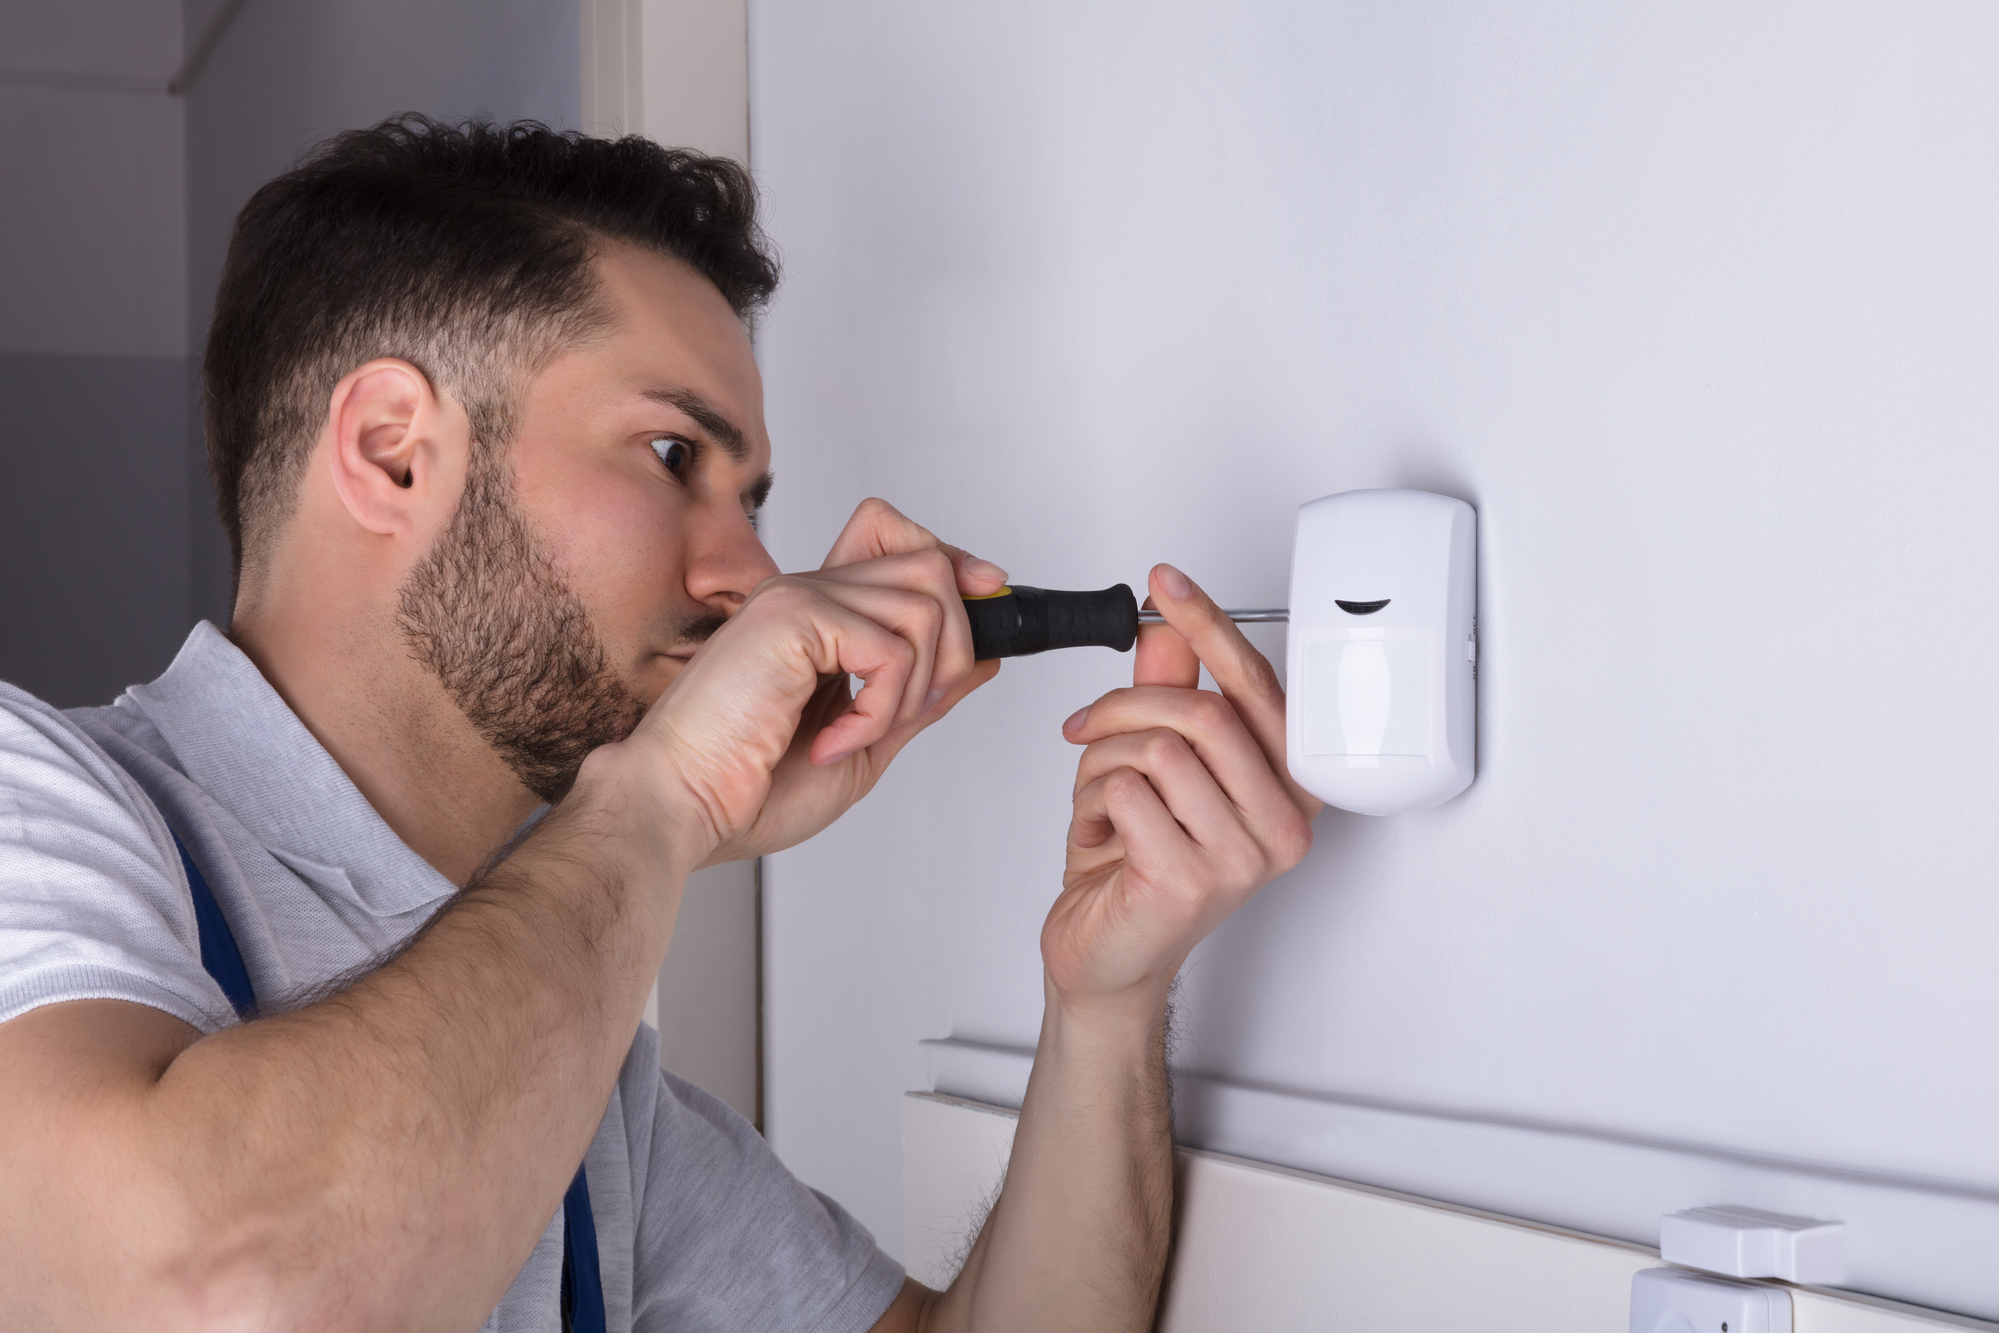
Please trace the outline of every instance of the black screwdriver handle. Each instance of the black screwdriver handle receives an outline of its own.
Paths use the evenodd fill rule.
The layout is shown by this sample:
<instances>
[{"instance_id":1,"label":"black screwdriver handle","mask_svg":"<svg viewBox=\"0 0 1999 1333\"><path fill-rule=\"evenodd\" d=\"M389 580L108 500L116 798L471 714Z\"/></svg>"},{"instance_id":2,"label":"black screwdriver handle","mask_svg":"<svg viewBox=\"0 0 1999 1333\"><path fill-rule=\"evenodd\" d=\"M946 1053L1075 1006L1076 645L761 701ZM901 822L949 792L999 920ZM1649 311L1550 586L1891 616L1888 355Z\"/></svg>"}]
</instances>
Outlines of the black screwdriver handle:
<instances>
[{"instance_id":1,"label":"black screwdriver handle","mask_svg":"<svg viewBox=\"0 0 1999 1333\"><path fill-rule=\"evenodd\" d=\"M1062 591L1014 585L993 596L963 600L970 622L976 660L1024 656L1062 647L1103 646L1122 652L1132 649L1139 625L1137 599L1129 586L1121 583L1100 591Z\"/></svg>"}]
</instances>

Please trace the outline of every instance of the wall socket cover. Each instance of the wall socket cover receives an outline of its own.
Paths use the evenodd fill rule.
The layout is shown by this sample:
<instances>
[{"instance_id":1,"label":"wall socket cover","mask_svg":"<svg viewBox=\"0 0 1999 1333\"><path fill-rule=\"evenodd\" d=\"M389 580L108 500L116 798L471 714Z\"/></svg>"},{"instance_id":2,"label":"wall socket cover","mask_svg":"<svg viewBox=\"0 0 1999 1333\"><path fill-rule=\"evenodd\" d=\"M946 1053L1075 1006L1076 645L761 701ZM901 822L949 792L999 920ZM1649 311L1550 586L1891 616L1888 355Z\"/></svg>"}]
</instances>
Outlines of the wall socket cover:
<instances>
[{"instance_id":1,"label":"wall socket cover","mask_svg":"<svg viewBox=\"0 0 1999 1333\"><path fill-rule=\"evenodd\" d=\"M1792 1306L1789 1292L1782 1288L1721 1278L1677 1268L1649 1268L1633 1274L1629 1333L1792 1333Z\"/></svg>"},{"instance_id":2,"label":"wall socket cover","mask_svg":"<svg viewBox=\"0 0 1999 1333\"><path fill-rule=\"evenodd\" d=\"M1289 772L1300 785L1336 807L1381 816L1429 809L1459 794L1473 781L1476 697L1476 515L1464 501L1418 490L1345 491L1300 506L1289 600L1287 746Z\"/></svg>"}]
</instances>

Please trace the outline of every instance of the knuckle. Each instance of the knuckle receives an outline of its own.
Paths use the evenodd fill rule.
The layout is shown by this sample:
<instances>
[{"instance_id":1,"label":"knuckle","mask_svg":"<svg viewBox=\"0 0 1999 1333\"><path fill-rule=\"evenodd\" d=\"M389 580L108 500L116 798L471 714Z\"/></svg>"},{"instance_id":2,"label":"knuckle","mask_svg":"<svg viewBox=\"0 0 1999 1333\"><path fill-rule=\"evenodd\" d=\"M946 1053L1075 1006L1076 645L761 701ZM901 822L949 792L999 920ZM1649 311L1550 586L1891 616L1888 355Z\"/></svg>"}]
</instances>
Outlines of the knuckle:
<instances>
[{"instance_id":1,"label":"knuckle","mask_svg":"<svg viewBox=\"0 0 1999 1333\"><path fill-rule=\"evenodd\" d=\"M1281 693L1281 688L1275 667L1264 655L1249 647L1244 653L1241 665L1241 675L1246 688L1260 695L1275 695Z\"/></svg>"},{"instance_id":2,"label":"knuckle","mask_svg":"<svg viewBox=\"0 0 1999 1333\"><path fill-rule=\"evenodd\" d=\"M1300 813L1293 816L1286 849L1288 858L1287 868L1300 862L1310 853L1314 843L1312 823Z\"/></svg>"},{"instance_id":3,"label":"knuckle","mask_svg":"<svg viewBox=\"0 0 1999 1333\"><path fill-rule=\"evenodd\" d=\"M1188 749L1184 739L1177 733L1167 729L1155 729L1145 734L1140 743L1140 755L1148 763L1155 766L1164 766L1177 762Z\"/></svg>"},{"instance_id":4,"label":"knuckle","mask_svg":"<svg viewBox=\"0 0 1999 1333\"><path fill-rule=\"evenodd\" d=\"M1120 800L1129 801L1138 797L1147 784L1144 776L1127 767L1116 770L1107 776L1105 786L1107 795Z\"/></svg>"},{"instance_id":5,"label":"knuckle","mask_svg":"<svg viewBox=\"0 0 1999 1333\"><path fill-rule=\"evenodd\" d=\"M1195 692L1191 707L1195 720L1205 728L1212 729L1224 726L1235 719L1234 710L1221 695L1204 690Z\"/></svg>"},{"instance_id":6,"label":"knuckle","mask_svg":"<svg viewBox=\"0 0 1999 1333\"><path fill-rule=\"evenodd\" d=\"M1233 845L1220 856L1223 883L1229 887L1238 888L1253 884L1263 877L1267 870L1263 856L1251 846Z\"/></svg>"},{"instance_id":7,"label":"knuckle","mask_svg":"<svg viewBox=\"0 0 1999 1333\"><path fill-rule=\"evenodd\" d=\"M778 575L766 580L754 591L753 598L779 610L799 607L817 598L817 593L800 580L788 575Z\"/></svg>"},{"instance_id":8,"label":"knuckle","mask_svg":"<svg viewBox=\"0 0 1999 1333\"><path fill-rule=\"evenodd\" d=\"M950 555L934 545L922 549L914 553L915 559L919 573L929 581L955 588L955 571Z\"/></svg>"},{"instance_id":9,"label":"knuckle","mask_svg":"<svg viewBox=\"0 0 1999 1333\"><path fill-rule=\"evenodd\" d=\"M1275 826L1267 831L1267 843L1274 873L1283 873L1298 864L1310 850L1313 841L1310 823L1295 809L1287 816L1280 817Z\"/></svg>"}]
</instances>

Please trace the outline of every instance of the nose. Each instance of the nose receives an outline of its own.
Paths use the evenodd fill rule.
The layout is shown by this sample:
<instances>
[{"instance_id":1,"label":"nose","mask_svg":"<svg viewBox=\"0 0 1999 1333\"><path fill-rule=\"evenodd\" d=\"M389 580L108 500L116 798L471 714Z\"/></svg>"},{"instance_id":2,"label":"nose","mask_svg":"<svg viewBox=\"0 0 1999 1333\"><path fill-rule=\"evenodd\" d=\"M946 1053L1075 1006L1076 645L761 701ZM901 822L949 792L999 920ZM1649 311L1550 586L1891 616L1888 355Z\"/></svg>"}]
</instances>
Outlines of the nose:
<instances>
[{"instance_id":1,"label":"nose","mask_svg":"<svg viewBox=\"0 0 1999 1333\"><path fill-rule=\"evenodd\" d=\"M686 580L688 592L697 601L723 615L734 615L758 584L779 572L747 515L730 505L725 512L703 519L690 549Z\"/></svg>"}]
</instances>

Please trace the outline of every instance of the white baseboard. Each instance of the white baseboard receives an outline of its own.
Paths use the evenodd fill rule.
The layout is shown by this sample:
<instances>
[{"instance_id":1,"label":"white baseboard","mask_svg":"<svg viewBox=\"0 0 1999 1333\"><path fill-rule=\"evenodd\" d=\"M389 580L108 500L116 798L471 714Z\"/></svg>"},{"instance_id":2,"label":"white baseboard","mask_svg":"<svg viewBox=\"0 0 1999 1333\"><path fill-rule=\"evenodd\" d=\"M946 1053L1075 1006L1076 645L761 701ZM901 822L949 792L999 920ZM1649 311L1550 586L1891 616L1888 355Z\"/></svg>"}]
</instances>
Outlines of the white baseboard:
<instances>
[{"instance_id":1,"label":"white baseboard","mask_svg":"<svg viewBox=\"0 0 1999 1333\"><path fill-rule=\"evenodd\" d=\"M1597 1230L1438 1201L1437 1192L1463 1199L1518 1184L1531 1171L1604 1173L1591 1183L1599 1196L1626 1197L1650 1213L1630 1226L1655 1236L1660 1213L1715 1200L1780 1207L1745 1195L1745 1163L1730 1163L1714 1193L1666 1203L1659 1191L1702 1187L1698 1155L1598 1140L1567 1146L1556 1133L1341 1103L1296 1105L1305 1099L1247 1089L1199 1089L1193 1098L1180 1080L1181 1130L1188 1102L1213 1096L1243 1124L1311 1131L1288 1140L1369 1172L1370 1183L1270 1165L1221 1151L1180 1150L1183 1214L1163 1326L1176 1333L1244 1326L1262 1329L1533 1329L1533 1333L1621 1333L1627 1319L1631 1272L1658 1263L1657 1249ZM967 1094L911 1093L904 1100L904 1191L910 1272L924 1282L945 1279L1002 1174L1013 1128L1013 1106L1025 1084L1026 1054L956 1041L930 1044L938 1086ZM1918 1329L1999 1329L1999 1325L1839 1291L1793 1288L1798 1333L1901 1333ZM1990 1281L1996 1246L1952 1276L1965 1290ZM1382 1186L1384 1176L1435 1182L1430 1193ZM1246 1114L1226 1097L1276 1099ZM1209 1111L1207 1144L1232 1126ZM1416 1301L1419 1313L1402 1319L1406 1301ZM1511 1293L1495 1308L1493 1290Z\"/></svg>"}]
</instances>

